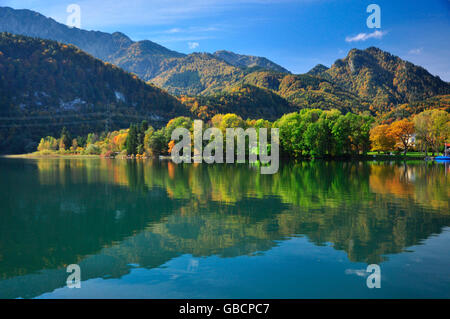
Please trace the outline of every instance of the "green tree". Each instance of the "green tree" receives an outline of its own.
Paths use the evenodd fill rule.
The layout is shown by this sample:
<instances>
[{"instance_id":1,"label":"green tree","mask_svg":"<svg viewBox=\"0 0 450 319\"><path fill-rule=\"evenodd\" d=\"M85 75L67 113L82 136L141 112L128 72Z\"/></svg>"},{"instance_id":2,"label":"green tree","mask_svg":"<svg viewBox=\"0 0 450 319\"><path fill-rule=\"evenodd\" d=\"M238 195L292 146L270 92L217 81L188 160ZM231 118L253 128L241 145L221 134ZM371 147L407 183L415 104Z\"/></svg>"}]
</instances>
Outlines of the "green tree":
<instances>
[{"instance_id":1,"label":"green tree","mask_svg":"<svg viewBox=\"0 0 450 319\"><path fill-rule=\"evenodd\" d=\"M68 150L71 146L72 140L70 133L65 126L63 128L60 135L60 149Z\"/></svg>"},{"instance_id":2,"label":"green tree","mask_svg":"<svg viewBox=\"0 0 450 319\"><path fill-rule=\"evenodd\" d=\"M432 126L431 127L431 135L434 142L436 152L438 152L443 143L447 142L450 136L450 114L444 111L440 110L433 110L431 117Z\"/></svg>"},{"instance_id":3,"label":"green tree","mask_svg":"<svg viewBox=\"0 0 450 319\"><path fill-rule=\"evenodd\" d=\"M317 121L309 124L304 134L304 143L310 155L315 156L322 156L326 155L329 151L329 146L332 141L332 136L326 119L321 118Z\"/></svg>"},{"instance_id":4,"label":"green tree","mask_svg":"<svg viewBox=\"0 0 450 319\"><path fill-rule=\"evenodd\" d=\"M303 134L306 128L302 123L300 114L295 112L284 115L272 125L274 127L279 129L280 141L280 145L283 153L291 157L297 157L302 155L303 145Z\"/></svg>"},{"instance_id":5,"label":"green tree","mask_svg":"<svg viewBox=\"0 0 450 319\"><path fill-rule=\"evenodd\" d=\"M427 110L416 115L413 120L414 124L414 128L416 133L416 141L418 141L425 150L427 152L431 146L432 147L434 143L432 131L432 110Z\"/></svg>"},{"instance_id":6,"label":"green tree","mask_svg":"<svg viewBox=\"0 0 450 319\"><path fill-rule=\"evenodd\" d=\"M155 131L149 138L148 145L151 151L153 156L158 156L166 152L167 151L166 134L163 129L162 129Z\"/></svg>"},{"instance_id":7,"label":"green tree","mask_svg":"<svg viewBox=\"0 0 450 319\"><path fill-rule=\"evenodd\" d=\"M137 154L137 148L139 144L138 137L138 130L137 125L133 124L131 124L129 130L126 142L126 145L127 155Z\"/></svg>"},{"instance_id":8,"label":"green tree","mask_svg":"<svg viewBox=\"0 0 450 319\"><path fill-rule=\"evenodd\" d=\"M177 128L185 128L189 130L191 130L192 129L193 121L188 117L181 116L170 120L167 124L165 130L166 144L171 140L171 136L173 131Z\"/></svg>"},{"instance_id":9,"label":"green tree","mask_svg":"<svg viewBox=\"0 0 450 319\"><path fill-rule=\"evenodd\" d=\"M98 141L98 135L94 133L89 133L86 139L86 143L85 143L86 145L90 144L94 144L95 143Z\"/></svg>"}]
</instances>

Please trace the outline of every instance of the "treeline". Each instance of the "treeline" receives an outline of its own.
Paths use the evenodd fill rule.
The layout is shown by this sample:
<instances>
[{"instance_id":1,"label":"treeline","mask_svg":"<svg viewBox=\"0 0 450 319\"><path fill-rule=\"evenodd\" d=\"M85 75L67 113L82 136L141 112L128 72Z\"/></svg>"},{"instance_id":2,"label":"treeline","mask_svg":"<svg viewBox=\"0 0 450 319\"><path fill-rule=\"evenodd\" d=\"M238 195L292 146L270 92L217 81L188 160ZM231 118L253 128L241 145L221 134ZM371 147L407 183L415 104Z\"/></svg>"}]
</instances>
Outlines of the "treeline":
<instances>
[{"instance_id":1,"label":"treeline","mask_svg":"<svg viewBox=\"0 0 450 319\"><path fill-rule=\"evenodd\" d=\"M414 149L423 152L431 151L433 156L441 150L450 137L450 114L446 111L434 109L436 110L427 110L416 115L410 119L406 118L392 122L391 124L383 124L373 127L370 133L370 137L373 151L384 152L395 150L402 150L404 154L410 149Z\"/></svg>"},{"instance_id":2,"label":"treeline","mask_svg":"<svg viewBox=\"0 0 450 319\"><path fill-rule=\"evenodd\" d=\"M203 129L210 127L218 127L224 134L227 128L278 128L280 137L280 149L282 156L290 158L315 157L328 157L360 155L366 154L370 150L380 152L406 152L412 149L424 151L440 152L450 136L450 114L440 110L427 110L415 116L411 119L402 119L389 124L376 125L375 120L370 114L364 114L360 115L352 113L343 114L337 110L304 109L298 112L287 114L274 122L262 119L256 120L244 120L239 116L232 113L215 115L210 121L204 124ZM129 129L99 134L91 133L85 137L72 138L65 127L58 138L50 137L42 138L37 149L40 154L48 154L54 152L61 154L101 155L108 156L122 155L151 157L169 153L175 142L171 140L171 135L174 129L181 127L185 128L193 132L193 119L181 116L170 120L165 127L156 130L145 121L139 124L132 124Z\"/></svg>"}]
</instances>

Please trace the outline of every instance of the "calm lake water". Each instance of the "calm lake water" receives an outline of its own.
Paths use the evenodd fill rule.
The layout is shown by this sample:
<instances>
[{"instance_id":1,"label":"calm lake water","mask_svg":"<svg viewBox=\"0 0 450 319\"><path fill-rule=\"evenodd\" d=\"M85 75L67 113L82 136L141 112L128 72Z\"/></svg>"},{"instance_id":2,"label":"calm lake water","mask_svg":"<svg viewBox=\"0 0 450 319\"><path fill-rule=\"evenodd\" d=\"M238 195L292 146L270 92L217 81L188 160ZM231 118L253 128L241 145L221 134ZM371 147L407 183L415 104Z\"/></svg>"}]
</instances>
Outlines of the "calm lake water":
<instances>
[{"instance_id":1,"label":"calm lake water","mask_svg":"<svg viewBox=\"0 0 450 319\"><path fill-rule=\"evenodd\" d=\"M0 298L417 298L450 298L450 168L438 163L310 162L282 165L278 174L261 176L258 169L245 165L176 165L170 162L145 162L99 159L0 159ZM81 268L81 289L71 289L66 286L68 264L79 264ZM368 264L378 264L381 269L381 288L369 289L366 284Z\"/></svg>"}]
</instances>

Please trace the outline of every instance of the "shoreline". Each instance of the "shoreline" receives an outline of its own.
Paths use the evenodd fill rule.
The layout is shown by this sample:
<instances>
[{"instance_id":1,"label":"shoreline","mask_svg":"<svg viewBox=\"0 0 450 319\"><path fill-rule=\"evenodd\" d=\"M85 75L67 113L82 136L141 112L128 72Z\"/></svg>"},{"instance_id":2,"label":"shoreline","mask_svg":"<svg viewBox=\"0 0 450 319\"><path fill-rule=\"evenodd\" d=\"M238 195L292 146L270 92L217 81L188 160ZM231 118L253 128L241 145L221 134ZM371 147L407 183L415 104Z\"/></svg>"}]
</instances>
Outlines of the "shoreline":
<instances>
[{"instance_id":1,"label":"shoreline","mask_svg":"<svg viewBox=\"0 0 450 319\"><path fill-rule=\"evenodd\" d=\"M28 154L20 154L4 155L0 155L0 158L7 158L12 159L17 158L24 159L22 158L32 159L53 158L65 158L69 159L84 158L103 158L99 155L73 155L75 154L66 155L60 154L42 155L30 153Z\"/></svg>"},{"instance_id":2,"label":"shoreline","mask_svg":"<svg viewBox=\"0 0 450 319\"><path fill-rule=\"evenodd\" d=\"M379 161L403 161L407 160L434 161L433 157L420 154L398 155L387 155L383 154L377 155L364 155L346 156L324 157L305 157L294 159L281 157L280 160L285 161L312 161L316 160L333 161L368 161L372 160ZM64 154L48 154L44 155L40 154L29 153L27 154L18 154L0 155L0 158L17 159L55 159L59 158L70 159L92 159L96 158L103 159L123 159L127 160L132 159L167 160L171 158L170 155L161 155L158 157L129 157L125 156L105 157L98 155L86 155Z\"/></svg>"}]
</instances>

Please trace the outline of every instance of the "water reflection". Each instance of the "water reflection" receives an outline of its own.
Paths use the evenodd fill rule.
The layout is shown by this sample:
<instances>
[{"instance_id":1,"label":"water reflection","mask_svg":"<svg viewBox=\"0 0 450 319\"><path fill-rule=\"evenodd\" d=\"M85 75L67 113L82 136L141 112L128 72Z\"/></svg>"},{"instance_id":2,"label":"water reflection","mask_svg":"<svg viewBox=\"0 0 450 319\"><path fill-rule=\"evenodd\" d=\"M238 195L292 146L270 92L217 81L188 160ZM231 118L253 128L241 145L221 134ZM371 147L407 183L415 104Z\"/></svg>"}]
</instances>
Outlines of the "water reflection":
<instances>
[{"instance_id":1,"label":"water reflection","mask_svg":"<svg viewBox=\"0 0 450 319\"><path fill-rule=\"evenodd\" d=\"M120 278L136 265L147 268L159 267L175 257L183 255L231 257L264 253L274 247L278 242L294 236L305 236L318 247L330 242L335 249L345 251L350 262L383 263L387 254L400 253L410 246L419 244L431 235L440 233L443 227L450 225L449 200L449 176L444 165L429 163L412 163L404 164L361 162L305 162L283 165L276 175L260 175L259 170L243 165L176 165L170 162L164 162L87 159L41 159L37 160L0 160L0 297L33 297L64 285L66 277L65 266L76 262L83 268L83 278Z\"/></svg>"}]
</instances>

